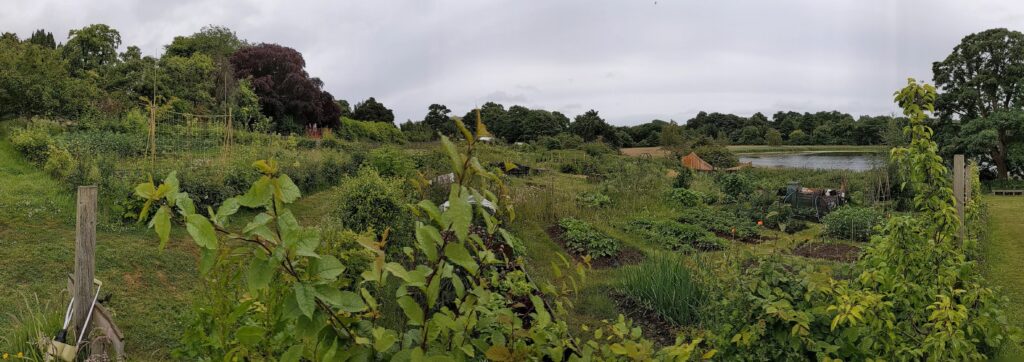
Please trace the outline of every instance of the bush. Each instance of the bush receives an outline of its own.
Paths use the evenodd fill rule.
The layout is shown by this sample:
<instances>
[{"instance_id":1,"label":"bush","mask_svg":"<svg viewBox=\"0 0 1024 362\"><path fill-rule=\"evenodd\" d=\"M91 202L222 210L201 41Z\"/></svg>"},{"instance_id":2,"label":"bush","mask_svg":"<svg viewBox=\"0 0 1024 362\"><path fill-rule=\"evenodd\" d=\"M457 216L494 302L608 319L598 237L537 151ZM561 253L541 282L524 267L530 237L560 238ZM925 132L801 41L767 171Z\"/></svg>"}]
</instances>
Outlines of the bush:
<instances>
[{"instance_id":1,"label":"bush","mask_svg":"<svg viewBox=\"0 0 1024 362\"><path fill-rule=\"evenodd\" d=\"M677 169L678 173L673 182L673 187L678 188L689 188L693 180L694 176L693 171L685 167L678 170Z\"/></svg>"},{"instance_id":2,"label":"bush","mask_svg":"<svg viewBox=\"0 0 1024 362\"><path fill-rule=\"evenodd\" d=\"M337 207L333 213L342 224L349 229L359 232L373 229L378 235L390 226L394 239L400 240L404 237L408 237L412 232L412 220L404 206L407 202L403 189L404 181L382 178L375 169L365 167L360 169L356 176L343 179L338 189Z\"/></svg>"},{"instance_id":3,"label":"bush","mask_svg":"<svg viewBox=\"0 0 1024 362\"><path fill-rule=\"evenodd\" d=\"M792 219L785 224L785 228L782 230L786 233L791 234L804 230L808 228L807 222L803 220L797 219Z\"/></svg>"},{"instance_id":4,"label":"bush","mask_svg":"<svg viewBox=\"0 0 1024 362\"><path fill-rule=\"evenodd\" d=\"M391 123L383 122L371 122L354 120L346 118L342 118L340 128L337 133L339 137L349 140L365 140L386 143L406 143L405 135L400 130Z\"/></svg>"},{"instance_id":5,"label":"bush","mask_svg":"<svg viewBox=\"0 0 1024 362\"><path fill-rule=\"evenodd\" d=\"M554 136L544 136L538 139L536 143L549 150L575 149L580 147L584 141L580 136L573 134L564 132Z\"/></svg>"},{"instance_id":6,"label":"bush","mask_svg":"<svg viewBox=\"0 0 1024 362\"><path fill-rule=\"evenodd\" d=\"M728 212L712 208L704 207L692 208L683 210L681 216L677 219L683 223L696 225L700 225L713 232L720 235L730 235L742 239L747 239L757 236L757 232L756 225L749 218L738 216Z\"/></svg>"},{"instance_id":7,"label":"bush","mask_svg":"<svg viewBox=\"0 0 1024 362\"><path fill-rule=\"evenodd\" d=\"M682 325L698 322L700 309L704 300L702 291L696 280L691 275L690 270L685 267L679 259L668 255L656 254L639 265L624 267L621 273L621 289L624 294L640 305L656 313L665 320L676 325Z\"/></svg>"},{"instance_id":8,"label":"bush","mask_svg":"<svg viewBox=\"0 0 1024 362\"><path fill-rule=\"evenodd\" d=\"M753 191L753 182L750 177L744 173L738 172L729 172L725 173L720 173L716 175L716 181L723 193L734 198L741 198Z\"/></svg>"},{"instance_id":9,"label":"bush","mask_svg":"<svg viewBox=\"0 0 1024 362\"><path fill-rule=\"evenodd\" d=\"M579 194L576 198L577 203L586 207L597 208L603 207L608 205L611 203L611 199L606 195L600 192L596 191L590 191Z\"/></svg>"},{"instance_id":10,"label":"bush","mask_svg":"<svg viewBox=\"0 0 1024 362\"><path fill-rule=\"evenodd\" d=\"M15 149L30 161L37 164L43 164L46 160L50 142L50 135L46 130L40 127L35 127L30 125L29 127L22 129L15 130L11 137L11 141Z\"/></svg>"},{"instance_id":11,"label":"bush","mask_svg":"<svg viewBox=\"0 0 1024 362\"><path fill-rule=\"evenodd\" d=\"M825 226L825 233L830 236L840 238L859 241L868 241L871 235L874 234L874 226L878 225L882 220L882 216L881 212L873 208L868 207L844 206L830 213L823 218L822 222Z\"/></svg>"},{"instance_id":12,"label":"bush","mask_svg":"<svg viewBox=\"0 0 1024 362\"><path fill-rule=\"evenodd\" d=\"M691 248L702 250L718 250L723 248L727 245L726 241L717 237L702 227L689 224L684 224L668 220L660 220L654 221L641 219L629 222L626 227L633 231L641 233L657 244L671 250L687 250Z\"/></svg>"},{"instance_id":13,"label":"bush","mask_svg":"<svg viewBox=\"0 0 1024 362\"><path fill-rule=\"evenodd\" d=\"M563 232L562 237L566 244L566 248L573 253L581 255L589 255L595 258L611 257L617 255L619 248L619 242L585 222L577 219L569 218L560 220L559 224Z\"/></svg>"},{"instance_id":14,"label":"bush","mask_svg":"<svg viewBox=\"0 0 1024 362\"><path fill-rule=\"evenodd\" d=\"M695 148L693 152L716 168L727 168L737 166L739 162L737 156L730 151L724 146L716 144L709 144Z\"/></svg>"},{"instance_id":15,"label":"bush","mask_svg":"<svg viewBox=\"0 0 1024 362\"><path fill-rule=\"evenodd\" d=\"M415 170L415 164L412 158L396 147L385 146L371 150L368 154L363 165L374 168L382 177L407 177L413 174Z\"/></svg>"},{"instance_id":16,"label":"bush","mask_svg":"<svg viewBox=\"0 0 1024 362\"><path fill-rule=\"evenodd\" d=\"M608 154L613 154L617 151L603 142L589 142L582 145L582 149L586 154L590 156L595 157Z\"/></svg>"},{"instance_id":17,"label":"bush","mask_svg":"<svg viewBox=\"0 0 1024 362\"><path fill-rule=\"evenodd\" d=\"M780 224L788 225L792 220L794 213L791 205L779 202L775 202L769 206L763 220L766 227L774 229L780 228Z\"/></svg>"},{"instance_id":18,"label":"bush","mask_svg":"<svg viewBox=\"0 0 1024 362\"><path fill-rule=\"evenodd\" d=\"M706 197L702 193L683 188L674 188L669 192L668 199L685 207L695 207L703 203Z\"/></svg>"},{"instance_id":19,"label":"bush","mask_svg":"<svg viewBox=\"0 0 1024 362\"><path fill-rule=\"evenodd\" d=\"M61 147L50 145L48 149L46 161L43 169L49 174L60 181L67 182L78 172L78 163L67 150Z\"/></svg>"}]
</instances>

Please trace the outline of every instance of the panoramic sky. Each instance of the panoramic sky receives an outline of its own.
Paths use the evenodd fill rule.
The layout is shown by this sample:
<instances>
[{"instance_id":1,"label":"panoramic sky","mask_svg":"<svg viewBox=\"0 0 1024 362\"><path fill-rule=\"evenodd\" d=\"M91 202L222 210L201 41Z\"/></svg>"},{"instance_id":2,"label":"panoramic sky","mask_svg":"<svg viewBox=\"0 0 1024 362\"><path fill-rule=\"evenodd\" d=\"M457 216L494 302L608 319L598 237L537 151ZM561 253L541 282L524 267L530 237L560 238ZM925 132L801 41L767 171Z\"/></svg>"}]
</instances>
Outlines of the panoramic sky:
<instances>
[{"instance_id":1,"label":"panoramic sky","mask_svg":"<svg viewBox=\"0 0 1024 362\"><path fill-rule=\"evenodd\" d=\"M157 54L177 35L188 35L209 24L228 26L249 42L272 42L295 48L304 55L309 73L324 80L328 92L353 104L372 95L396 112L396 121L421 120L431 102L445 104L457 115L488 101L561 111L571 117L593 108L613 124L626 125L659 119L683 122L703 110L749 115L755 112L838 110L856 115L894 113L890 95L910 77L931 80L931 62L943 59L963 36L997 26L1024 31L1024 2L935 0L889 1L832 1L810 0L776 1L592 1L582 0L532 1L494 0L472 1L436 0L372 1L237 1L215 0L142 1L74 1L6 0L0 15L0 31L13 31L24 38L39 27L53 32L58 41L65 41L68 30L94 23L107 23L121 32L124 45L139 45L145 54Z\"/></svg>"}]
</instances>

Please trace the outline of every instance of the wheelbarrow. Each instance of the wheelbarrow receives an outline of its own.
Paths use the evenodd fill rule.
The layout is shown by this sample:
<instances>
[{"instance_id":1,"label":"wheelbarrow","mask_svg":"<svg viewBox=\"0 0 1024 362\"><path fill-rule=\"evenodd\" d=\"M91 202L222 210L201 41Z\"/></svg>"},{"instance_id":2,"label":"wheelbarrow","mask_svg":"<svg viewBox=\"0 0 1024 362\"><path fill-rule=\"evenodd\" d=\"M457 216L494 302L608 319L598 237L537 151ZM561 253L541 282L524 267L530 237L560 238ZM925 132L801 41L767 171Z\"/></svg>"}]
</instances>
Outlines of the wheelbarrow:
<instances>
[{"instance_id":1,"label":"wheelbarrow","mask_svg":"<svg viewBox=\"0 0 1024 362\"><path fill-rule=\"evenodd\" d=\"M98 351L103 348L101 341L109 345L116 355L118 361L122 361L124 357L123 335L119 328L114 324L109 312L98 301L103 282L93 279L96 286L96 293L91 303L91 307L86 317L84 325L91 326L93 330L99 331L102 335L90 341L86 340L86 333L79 333L73 345L67 343L67 330L73 315L73 306L76 301L73 297L69 303L66 312L63 327L49 343L47 349L46 361L51 361L55 358L68 362L74 361L83 346L83 341L88 344L93 355L106 353L106 351ZM74 279L69 275L68 280L68 291L74 292Z\"/></svg>"}]
</instances>

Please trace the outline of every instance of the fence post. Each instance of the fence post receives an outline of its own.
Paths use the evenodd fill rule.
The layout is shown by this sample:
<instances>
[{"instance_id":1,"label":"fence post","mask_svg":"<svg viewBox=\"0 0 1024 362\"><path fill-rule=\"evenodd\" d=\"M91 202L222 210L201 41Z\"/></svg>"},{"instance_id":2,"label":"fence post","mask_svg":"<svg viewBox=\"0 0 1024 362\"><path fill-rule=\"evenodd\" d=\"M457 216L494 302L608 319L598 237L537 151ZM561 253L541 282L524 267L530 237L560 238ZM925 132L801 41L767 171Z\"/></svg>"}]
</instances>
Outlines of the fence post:
<instances>
[{"instance_id":1,"label":"fence post","mask_svg":"<svg viewBox=\"0 0 1024 362\"><path fill-rule=\"evenodd\" d=\"M958 153L954 158L952 173L953 173L953 190L959 222L959 237L962 243L964 239L965 211L965 162L964 155Z\"/></svg>"},{"instance_id":2,"label":"fence post","mask_svg":"<svg viewBox=\"0 0 1024 362\"><path fill-rule=\"evenodd\" d=\"M84 323L90 309L93 298L93 283L95 268L95 256L97 208L97 186L78 186L76 225L74 290L74 325L77 332L76 336L89 334Z\"/></svg>"}]
</instances>

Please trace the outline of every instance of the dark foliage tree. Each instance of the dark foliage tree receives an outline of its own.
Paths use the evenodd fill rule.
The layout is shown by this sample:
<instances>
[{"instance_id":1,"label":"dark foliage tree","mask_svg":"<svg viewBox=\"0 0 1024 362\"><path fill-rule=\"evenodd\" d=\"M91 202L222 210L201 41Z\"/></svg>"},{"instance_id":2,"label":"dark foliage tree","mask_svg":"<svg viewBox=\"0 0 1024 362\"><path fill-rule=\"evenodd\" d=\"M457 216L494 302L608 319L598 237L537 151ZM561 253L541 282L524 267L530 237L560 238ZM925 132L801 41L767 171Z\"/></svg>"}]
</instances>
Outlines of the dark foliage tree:
<instances>
[{"instance_id":1,"label":"dark foliage tree","mask_svg":"<svg viewBox=\"0 0 1024 362\"><path fill-rule=\"evenodd\" d=\"M51 49L56 49L56 43L52 33L47 32L43 29L39 29L34 32L31 35L25 42L36 45Z\"/></svg>"},{"instance_id":2,"label":"dark foliage tree","mask_svg":"<svg viewBox=\"0 0 1024 362\"><path fill-rule=\"evenodd\" d=\"M316 124L323 127L336 127L339 123L340 109L330 94L322 89L323 85L319 79L310 77L304 69L305 62L301 54L294 49L275 44L264 44L243 48L234 53L230 59L238 79L250 79L254 90L259 97L261 109L265 115L272 117L278 130L288 129L287 120L299 125Z\"/></svg>"},{"instance_id":3,"label":"dark foliage tree","mask_svg":"<svg viewBox=\"0 0 1024 362\"><path fill-rule=\"evenodd\" d=\"M583 114L577 115L569 126L570 132L579 136L588 142L602 138L610 143L617 146L617 142L613 142L608 138L614 138L613 132L613 128L600 117L597 111L593 110L589 110Z\"/></svg>"},{"instance_id":4,"label":"dark foliage tree","mask_svg":"<svg viewBox=\"0 0 1024 362\"><path fill-rule=\"evenodd\" d=\"M1024 54L1024 33L998 28L965 36L946 59L933 63L933 77L941 93L936 100L936 108L944 122L961 121L962 127L957 143L959 148L990 157L997 167L998 178L1007 178L1010 170L1009 157L1011 145L1021 141L1021 134L1024 129Z\"/></svg>"},{"instance_id":5,"label":"dark foliage tree","mask_svg":"<svg viewBox=\"0 0 1024 362\"><path fill-rule=\"evenodd\" d=\"M381 103L377 101L374 97L371 97L366 100L357 104L356 105L353 110L353 118L358 120L378 122L393 123L394 121L394 115L392 110L387 108Z\"/></svg>"},{"instance_id":6,"label":"dark foliage tree","mask_svg":"<svg viewBox=\"0 0 1024 362\"><path fill-rule=\"evenodd\" d=\"M62 48L64 58L68 61L72 74L81 75L90 71L94 71L116 62L118 54L117 50L121 43L121 37L118 31L104 24L94 24L83 28L70 30L68 42Z\"/></svg>"},{"instance_id":7,"label":"dark foliage tree","mask_svg":"<svg viewBox=\"0 0 1024 362\"><path fill-rule=\"evenodd\" d=\"M449 115L451 112L446 106L438 104L431 104L428 108L428 112L425 116L422 123L431 129L434 134L439 133L448 136L453 136L457 131ZM472 122L475 122L475 112Z\"/></svg>"},{"instance_id":8,"label":"dark foliage tree","mask_svg":"<svg viewBox=\"0 0 1024 362\"><path fill-rule=\"evenodd\" d=\"M340 112L340 116L344 118L352 118L352 110L350 105L348 101L343 99L339 99L334 102L338 105Z\"/></svg>"}]
</instances>

